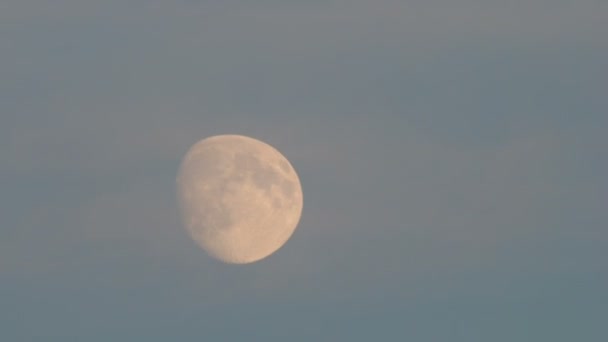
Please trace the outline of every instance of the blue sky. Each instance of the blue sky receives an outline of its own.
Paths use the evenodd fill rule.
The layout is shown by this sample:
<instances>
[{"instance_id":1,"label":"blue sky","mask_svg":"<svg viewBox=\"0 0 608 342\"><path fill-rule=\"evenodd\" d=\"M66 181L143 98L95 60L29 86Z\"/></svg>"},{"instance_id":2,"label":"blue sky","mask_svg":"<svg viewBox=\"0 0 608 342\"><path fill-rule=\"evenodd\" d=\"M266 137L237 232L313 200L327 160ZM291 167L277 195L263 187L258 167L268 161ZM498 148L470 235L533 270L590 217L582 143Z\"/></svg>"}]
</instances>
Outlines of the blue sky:
<instances>
[{"instance_id":1,"label":"blue sky","mask_svg":"<svg viewBox=\"0 0 608 342\"><path fill-rule=\"evenodd\" d=\"M607 136L608 2L588 0L572 2L540 0L510 2L469 0L399 1L144 1L10 0L0 3L0 257L0 339L8 341L153 341L182 340L350 341L389 340L422 341L599 341L607 339L608 301L608 180ZM305 196L301 224L286 245L271 257L249 266L224 265L206 256L180 225L175 198L175 179L180 160L192 143L207 136L225 133L245 134L272 144L288 157L300 175Z\"/></svg>"}]
</instances>

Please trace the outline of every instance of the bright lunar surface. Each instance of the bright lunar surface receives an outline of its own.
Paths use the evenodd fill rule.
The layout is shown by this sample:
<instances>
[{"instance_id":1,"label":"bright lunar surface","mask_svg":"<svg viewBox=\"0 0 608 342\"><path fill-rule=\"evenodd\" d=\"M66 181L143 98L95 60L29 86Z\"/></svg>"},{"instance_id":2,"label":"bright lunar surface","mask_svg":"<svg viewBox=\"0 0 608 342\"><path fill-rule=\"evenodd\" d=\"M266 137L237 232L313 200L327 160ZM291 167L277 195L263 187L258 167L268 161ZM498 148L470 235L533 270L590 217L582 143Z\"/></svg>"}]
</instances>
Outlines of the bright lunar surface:
<instances>
[{"instance_id":1,"label":"bright lunar surface","mask_svg":"<svg viewBox=\"0 0 608 342\"><path fill-rule=\"evenodd\" d=\"M183 159L177 178L178 198L183 222L191 236L208 254L224 262L241 264L255 262L268 256L277 250L290 238L296 227L301 215L303 204L303 196L299 178L291 164L281 153L271 146L256 139L238 135L220 135L204 139L192 146Z\"/></svg>"}]
</instances>

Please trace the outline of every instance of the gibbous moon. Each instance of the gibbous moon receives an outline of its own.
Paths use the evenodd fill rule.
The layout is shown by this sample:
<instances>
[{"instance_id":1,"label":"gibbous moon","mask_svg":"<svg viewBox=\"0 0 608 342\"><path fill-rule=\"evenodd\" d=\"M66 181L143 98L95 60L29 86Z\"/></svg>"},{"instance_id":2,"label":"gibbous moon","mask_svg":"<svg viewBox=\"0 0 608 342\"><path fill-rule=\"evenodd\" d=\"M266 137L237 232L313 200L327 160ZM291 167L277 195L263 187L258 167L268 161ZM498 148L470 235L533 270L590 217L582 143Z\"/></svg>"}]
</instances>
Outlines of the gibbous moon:
<instances>
[{"instance_id":1,"label":"gibbous moon","mask_svg":"<svg viewBox=\"0 0 608 342\"><path fill-rule=\"evenodd\" d=\"M218 135L201 140L192 146L182 161L177 178L178 199L183 222L191 237L212 257L228 263L242 264L254 262L264 258L275 252L290 238L298 223L302 212L303 198L300 180L291 164L281 153L271 146L253 138L237 135Z\"/></svg>"}]
</instances>

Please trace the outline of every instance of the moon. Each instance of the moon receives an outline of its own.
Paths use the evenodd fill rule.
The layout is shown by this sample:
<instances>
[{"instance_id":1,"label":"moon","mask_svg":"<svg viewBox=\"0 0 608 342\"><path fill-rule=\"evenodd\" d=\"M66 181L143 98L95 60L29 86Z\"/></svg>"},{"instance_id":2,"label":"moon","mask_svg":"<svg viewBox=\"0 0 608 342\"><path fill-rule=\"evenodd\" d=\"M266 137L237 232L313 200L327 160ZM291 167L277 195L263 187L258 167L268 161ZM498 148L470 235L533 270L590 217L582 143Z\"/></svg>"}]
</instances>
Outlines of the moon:
<instances>
[{"instance_id":1,"label":"moon","mask_svg":"<svg viewBox=\"0 0 608 342\"><path fill-rule=\"evenodd\" d=\"M284 245L296 229L301 216L303 205L303 195L299 177L290 162L275 148L261 141L241 135L217 135L202 140L193 145L186 154L180 166L177 178L177 195L183 223L193 240L211 256L226 263L243 264L258 261L272 254Z\"/></svg>"}]
</instances>

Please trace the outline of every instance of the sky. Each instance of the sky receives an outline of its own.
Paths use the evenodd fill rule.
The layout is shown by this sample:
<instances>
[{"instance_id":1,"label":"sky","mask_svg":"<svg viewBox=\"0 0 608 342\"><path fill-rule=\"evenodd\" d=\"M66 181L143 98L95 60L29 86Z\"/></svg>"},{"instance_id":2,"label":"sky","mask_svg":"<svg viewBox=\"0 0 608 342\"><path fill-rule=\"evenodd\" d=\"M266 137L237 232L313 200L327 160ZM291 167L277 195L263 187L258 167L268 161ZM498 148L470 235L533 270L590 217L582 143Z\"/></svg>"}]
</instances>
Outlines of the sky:
<instances>
[{"instance_id":1,"label":"sky","mask_svg":"<svg viewBox=\"0 0 608 342\"><path fill-rule=\"evenodd\" d=\"M448 341L484 341L608 341L608 154L604 151L608 143L608 2L600 0L557 1L431 0L240 1L152 0L5 0L0 3L0 340L6 341ZM178 163L191 145L205 137L227 133L248 135L273 145L289 159L300 176L304 194L303 216L293 236L278 252L260 262L244 266L222 264L206 255L190 238L180 222L175 195Z\"/></svg>"}]
</instances>

